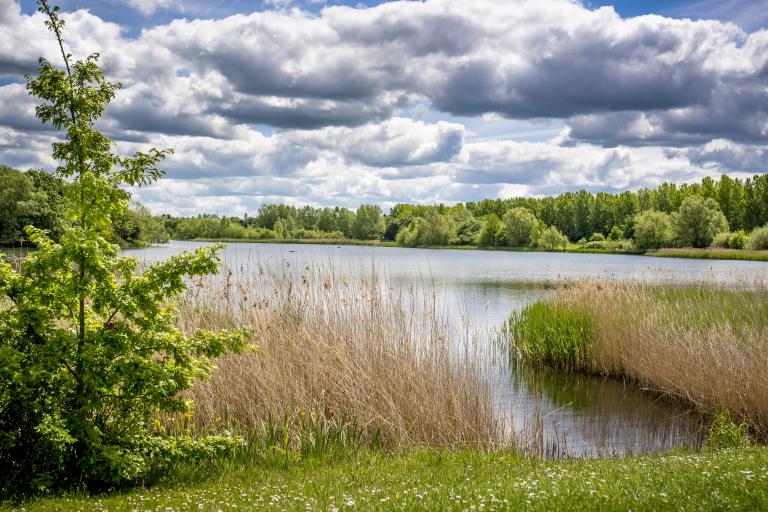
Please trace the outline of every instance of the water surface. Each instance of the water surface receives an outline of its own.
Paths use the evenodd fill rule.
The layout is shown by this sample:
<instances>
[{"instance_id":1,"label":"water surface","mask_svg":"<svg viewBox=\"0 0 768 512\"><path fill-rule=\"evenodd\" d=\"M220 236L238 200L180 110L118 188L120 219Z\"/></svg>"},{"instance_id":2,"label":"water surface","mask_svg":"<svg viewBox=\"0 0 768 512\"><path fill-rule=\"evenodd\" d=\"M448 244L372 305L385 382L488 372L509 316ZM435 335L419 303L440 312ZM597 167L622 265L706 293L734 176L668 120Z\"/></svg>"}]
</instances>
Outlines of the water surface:
<instances>
[{"instance_id":1,"label":"water surface","mask_svg":"<svg viewBox=\"0 0 768 512\"><path fill-rule=\"evenodd\" d=\"M515 309L546 296L552 284L566 279L641 280L649 282L697 283L702 282L732 284L753 282L760 276L768 277L768 264L761 262L676 259L626 255L415 249L385 247L296 244L243 244L228 244L223 253L224 263L235 269L249 269L261 265L287 265L296 268L328 268L340 273L383 276L396 285L426 287L436 290L441 304L451 316L466 321L478 333L479 343L490 346L495 338L495 332ZM581 456L639 453L683 446L698 447L702 439L701 417L682 406L671 404L656 395L619 380L525 369L510 363L503 353L484 370L493 382L494 399L499 411L516 431L534 432L542 453ZM160 260L184 250L191 250L207 243L173 241L166 245L124 252L148 261Z\"/></svg>"}]
</instances>

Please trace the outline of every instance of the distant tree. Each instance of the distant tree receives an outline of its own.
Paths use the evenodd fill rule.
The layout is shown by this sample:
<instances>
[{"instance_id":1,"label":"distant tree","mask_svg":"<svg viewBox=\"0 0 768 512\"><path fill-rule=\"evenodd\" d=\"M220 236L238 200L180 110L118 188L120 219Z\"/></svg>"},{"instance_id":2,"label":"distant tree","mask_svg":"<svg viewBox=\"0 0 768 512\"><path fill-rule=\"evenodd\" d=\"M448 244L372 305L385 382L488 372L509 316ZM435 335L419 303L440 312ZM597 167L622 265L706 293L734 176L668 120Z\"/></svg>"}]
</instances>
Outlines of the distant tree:
<instances>
[{"instance_id":1,"label":"distant tree","mask_svg":"<svg viewBox=\"0 0 768 512\"><path fill-rule=\"evenodd\" d=\"M634 237L635 245L639 250L644 251L670 246L673 242L674 236L672 220L672 216L666 213L653 210L647 210L636 215L634 223Z\"/></svg>"},{"instance_id":2,"label":"distant tree","mask_svg":"<svg viewBox=\"0 0 768 512\"><path fill-rule=\"evenodd\" d=\"M611 229L610 234L609 232L608 240L614 241L618 241L623 239L624 237L624 233L623 229L618 226L614 225Z\"/></svg>"},{"instance_id":3,"label":"distant tree","mask_svg":"<svg viewBox=\"0 0 768 512\"><path fill-rule=\"evenodd\" d=\"M534 214L526 208L522 207L516 207L506 212L502 219L505 230L507 244L514 247L521 247L530 245L532 236L537 226L537 220Z\"/></svg>"},{"instance_id":4,"label":"distant tree","mask_svg":"<svg viewBox=\"0 0 768 512\"><path fill-rule=\"evenodd\" d=\"M384 231L385 223L381 208L377 205L361 205L357 210L354 220L351 227L352 237L361 240L379 240Z\"/></svg>"},{"instance_id":5,"label":"distant tree","mask_svg":"<svg viewBox=\"0 0 768 512\"><path fill-rule=\"evenodd\" d=\"M754 229L751 233L749 237L748 248L754 250L768 250L768 223L764 226L760 227Z\"/></svg>"},{"instance_id":6,"label":"distant tree","mask_svg":"<svg viewBox=\"0 0 768 512\"><path fill-rule=\"evenodd\" d=\"M678 245L686 247L709 247L717 234L723 232L727 232L729 228L727 220L719 208L715 200L710 197L705 199L699 196L692 196L685 199L674 216L675 237Z\"/></svg>"},{"instance_id":7,"label":"distant tree","mask_svg":"<svg viewBox=\"0 0 768 512\"><path fill-rule=\"evenodd\" d=\"M408 226L400 231L397 236L397 241L403 245L411 247L424 246L434 246L447 245L455 234L455 225L451 216L439 214L436 210L432 209L427 211L425 218L417 217L413 218Z\"/></svg>"},{"instance_id":8,"label":"distant tree","mask_svg":"<svg viewBox=\"0 0 768 512\"><path fill-rule=\"evenodd\" d=\"M495 213L491 213L484 218L481 229L478 236L478 245L485 247L495 247L503 244L505 238L504 225Z\"/></svg>"},{"instance_id":9,"label":"distant tree","mask_svg":"<svg viewBox=\"0 0 768 512\"><path fill-rule=\"evenodd\" d=\"M554 226L551 226L543 231L539 237L538 242L539 247L550 251L557 250L555 249L566 250L568 243L568 238Z\"/></svg>"}]
</instances>

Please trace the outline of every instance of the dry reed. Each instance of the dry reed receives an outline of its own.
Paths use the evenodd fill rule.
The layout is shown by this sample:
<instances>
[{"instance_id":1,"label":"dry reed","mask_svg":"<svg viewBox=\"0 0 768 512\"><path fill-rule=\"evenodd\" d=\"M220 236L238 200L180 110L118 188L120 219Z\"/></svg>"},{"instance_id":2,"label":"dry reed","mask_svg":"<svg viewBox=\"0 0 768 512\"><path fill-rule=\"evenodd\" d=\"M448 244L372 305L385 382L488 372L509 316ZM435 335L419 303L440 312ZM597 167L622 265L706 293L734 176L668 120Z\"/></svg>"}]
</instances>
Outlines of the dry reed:
<instances>
[{"instance_id":1,"label":"dry reed","mask_svg":"<svg viewBox=\"0 0 768 512\"><path fill-rule=\"evenodd\" d=\"M242 433L263 430L267 424L277 422L297 444L307 425L330 425L340 421L354 421L363 442L378 444L386 448L400 448L414 445L492 447L502 443L501 422L495 417L489 388L473 364L465 360L468 340L456 340L437 304L434 292L427 289L397 289L384 279L339 275L332 269L293 268L287 261L278 268L235 268L217 279L195 282L180 304L181 329L250 327L259 351L222 358L211 380L197 384L192 393L196 405L192 423L202 431L214 431L226 427Z\"/></svg>"},{"instance_id":2,"label":"dry reed","mask_svg":"<svg viewBox=\"0 0 768 512\"><path fill-rule=\"evenodd\" d=\"M747 422L760 437L768 435L768 380L765 373L768 368L768 291L762 282L738 291L704 286L685 288L663 287L640 284L602 284L594 282L580 282L559 288L552 300L557 304L588 313L594 328L591 353L590 370L597 373L625 375L643 386L690 403L703 411L715 413L725 408L733 417Z\"/></svg>"}]
</instances>

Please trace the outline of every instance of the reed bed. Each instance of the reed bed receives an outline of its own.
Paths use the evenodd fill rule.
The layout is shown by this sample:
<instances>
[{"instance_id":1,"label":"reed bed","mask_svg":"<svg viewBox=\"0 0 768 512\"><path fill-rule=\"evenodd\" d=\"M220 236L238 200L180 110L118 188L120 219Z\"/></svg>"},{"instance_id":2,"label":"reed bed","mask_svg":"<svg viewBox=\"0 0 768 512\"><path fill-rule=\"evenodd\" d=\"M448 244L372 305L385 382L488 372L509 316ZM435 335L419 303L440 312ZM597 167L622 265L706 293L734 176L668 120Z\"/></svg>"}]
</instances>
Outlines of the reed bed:
<instances>
[{"instance_id":1,"label":"reed bed","mask_svg":"<svg viewBox=\"0 0 768 512\"><path fill-rule=\"evenodd\" d=\"M738 290L703 285L686 287L649 285L640 283L603 283L584 281L564 285L555 291L549 302L531 305L512 317L507 333L514 349L522 359L564 369L628 377L642 386L686 402L705 412L715 414L726 411L736 420L746 422L760 438L768 437L768 379L764 376L768 365L768 289L763 282L750 283Z\"/></svg>"},{"instance_id":2,"label":"reed bed","mask_svg":"<svg viewBox=\"0 0 768 512\"><path fill-rule=\"evenodd\" d=\"M470 340L456 338L439 306L435 292L426 288L399 289L384 279L341 274L330 268L294 268L288 260L277 266L230 269L216 279L195 281L180 304L180 327L185 330L249 327L258 351L224 357L217 362L218 369L209 381L197 383L191 395L197 405L189 421L195 432L217 432L224 428L294 450L303 450L305 445L332 442L397 449L420 445L443 447L466 446L482 449L504 444L502 424L495 415L489 388L477 369L480 365L468 363Z\"/></svg>"}]
</instances>

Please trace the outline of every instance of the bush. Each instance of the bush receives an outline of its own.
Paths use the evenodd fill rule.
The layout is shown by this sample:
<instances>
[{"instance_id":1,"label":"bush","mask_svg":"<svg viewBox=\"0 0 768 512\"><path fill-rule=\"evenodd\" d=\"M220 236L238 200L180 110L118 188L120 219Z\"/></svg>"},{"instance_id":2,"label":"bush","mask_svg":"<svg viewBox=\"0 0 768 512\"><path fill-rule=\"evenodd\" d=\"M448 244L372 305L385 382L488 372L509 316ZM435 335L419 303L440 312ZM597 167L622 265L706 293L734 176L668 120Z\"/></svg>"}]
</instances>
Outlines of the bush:
<instances>
[{"instance_id":1,"label":"bush","mask_svg":"<svg viewBox=\"0 0 768 512\"><path fill-rule=\"evenodd\" d=\"M613 226L608 237L608 240L613 241L618 241L623 239L624 237L624 231L618 226Z\"/></svg>"},{"instance_id":2,"label":"bush","mask_svg":"<svg viewBox=\"0 0 768 512\"><path fill-rule=\"evenodd\" d=\"M716 449L738 448L748 446L750 442L748 435L748 426L746 422L737 424L732 420L730 415L727 410L722 410L715 418L709 430L708 443L708 447Z\"/></svg>"},{"instance_id":3,"label":"bush","mask_svg":"<svg viewBox=\"0 0 768 512\"><path fill-rule=\"evenodd\" d=\"M714 238L711 247L718 248L739 249L743 249L746 245L749 238L743 230L739 230L733 233L727 232L718 233Z\"/></svg>"},{"instance_id":4,"label":"bush","mask_svg":"<svg viewBox=\"0 0 768 512\"><path fill-rule=\"evenodd\" d=\"M755 228L749 236L748 248L754 250L768 250L768 224L764 225L766 226Z\"/></svg>"},{"instance_id":5,"label":"bush","mask_svg":"<svg viewBox=\"0 0 768 512\"><path fill-rule=\"evenodd\" d=\"M597 233L593 233L591 237L589 238L589 242L600 242L605 241L605 237L602 233L596 232Z\"/></svg>"}]
</instances>

